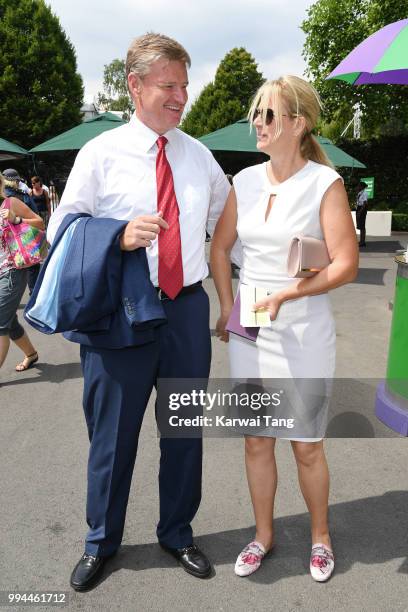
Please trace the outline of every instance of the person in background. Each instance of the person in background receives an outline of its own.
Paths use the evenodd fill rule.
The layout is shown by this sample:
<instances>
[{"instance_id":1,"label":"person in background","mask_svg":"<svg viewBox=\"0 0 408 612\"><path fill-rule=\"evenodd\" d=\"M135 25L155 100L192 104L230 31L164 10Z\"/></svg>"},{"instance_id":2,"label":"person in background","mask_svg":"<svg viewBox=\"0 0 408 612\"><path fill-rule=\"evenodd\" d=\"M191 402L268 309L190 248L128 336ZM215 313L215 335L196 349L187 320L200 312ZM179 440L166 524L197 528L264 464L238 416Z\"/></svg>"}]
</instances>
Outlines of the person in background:
<instances>
[{"instance_id":1,"label":"person in background","mask_svg":"<svg viewBox=\"0 0 408 612\"><path fill-rule=\"evenodd\" d=\"M29 195L30 193L30 189L27 184L25 180L25 179L20 178L20 180L18 186L20 191Z\"/></svg>"},{"instance_id":2,"label":"person in background","mask_svg":"<svg viewBox=\"0 0 408 612\"><path fill-rule=\"evenodd\" d=\"M299 77L289 75L265 82L255 95L248 117L256 129L258 150L268 155L269 161L244 169L236 175L224 211L217 224L211 246L211 270L220 301L221 314L216 326L217 335L229 344L230 370L232 379L276 379L290 379L300 387L305 379L309 394L317 400L312 409L326 410L330 388L321 393L321 381L332 381L335 365L335 327L327 292L352 280L357 272L358 254L354 230L347 197L342 180L311 133L316 124L320 109L320 97L311 85ZM255 538L242 550L236 561L235 574L247 577L259 568L264 557L274 547L273 515L278 476L275 455L276 429L266 429L245 438L245 461L256 526ZM291 442L297 465L299 482L311 519L311 542L310 571L314 580L324 581L329 578L335 566L328 524L329 474L322 438L304 438L302 429L298 438L283 434ZM230 269L230 252L238 234L242 242L243 260L240 275L241 284L267 289L269 296L253 305L254 310L266 309L272 322L270 327L261 327L255 342L225 331L234 303ZM331 263L312 277L294 280L288 277L287 260L291 240L298 234L325 240ZM313 417L300 393L297 407L300 421L311 422Z\"/></svg>"},{"instance_id":3,"label":"person in background","mask_svg":"<svg viewBox=\"0 0 408 612\"><path fill-rule=\"evenodd\" d=\"M53 212L57 207L59 203L59 198L58 194L54 181L50 180L49 194L50 200L51 211Z\"/></svg>"},{"instance_id":4,"label":"person in background","mask_svg":"<svg viewBox=\"0 0 408 612\"><path fill-rule=\"evenodd\" d=\"M20 189L21 178L17 170L11 168L3 171L4 183L4 189L6 197L12 197L20 199L23 203L31 209L34 214L38 215L38 211L33 199L29 193ZM31 295L40 270L40 264L37 264L28 268L28 273L27 278L29 293Z\"/></svg>"},{"instance_id":5,"label":"person in background","mask_svg":"<svg viewBox=\"0 0 408 612\"><path fill-rule=\"evenodd\" d=\"M3 222L7 221L13 224L27 223L39 229L45 229L42 219L17 197L9 197L0 208L0 368L5 361L9 348L11 339L24 353L24 359L16 367L16 371L20 372L28 369L38 361L38 353L18 320L17 311L19 305L27 283L28 269L14 269L6 246L1 239ZM3 200L6 196L4 186L5 182L4 177L0 174L0 196Z\"/></svg>"},{"instance_id":6,"label":"person in background","mask_svg":"<svg viewBox=\"0 0 408 612\"><path fill-rule=\"evenodd\" d=\"M356 204L356 226L359 231L360 229L360 236L359 247L366 247L366 227L365 227L368 208L368 204L367 185L364 181L360 181L359 186L359 190L357 195Z\"/></svg>"},{"instance_id":7,"label":"person in background","mask_svg":"<svg viewBox=\"0 0 408 612\"><path fill-rule=\"evenodd\" d=\"M30 190L22 179L18 171L12 167L3 171L4 186L4 190L6 197L17 197L25 204L36 214L39 214L32 199L30 194Z\"/></svg>"},{"instance_id":8,"label":"person in background","mask_svg":"<svg viewBox=\"0 0 408 612\"><path fill-rule=\"evenodd\" d=\"M45 227L47 227L49 219L51 215L51 206L49 194L47 190L46 191L44 187L41 180L39 176L33 176L31 179L32 190L31 188L30 194L32 198L37 209L38 213L44 221Z\"/></svg>"}]
</instances>

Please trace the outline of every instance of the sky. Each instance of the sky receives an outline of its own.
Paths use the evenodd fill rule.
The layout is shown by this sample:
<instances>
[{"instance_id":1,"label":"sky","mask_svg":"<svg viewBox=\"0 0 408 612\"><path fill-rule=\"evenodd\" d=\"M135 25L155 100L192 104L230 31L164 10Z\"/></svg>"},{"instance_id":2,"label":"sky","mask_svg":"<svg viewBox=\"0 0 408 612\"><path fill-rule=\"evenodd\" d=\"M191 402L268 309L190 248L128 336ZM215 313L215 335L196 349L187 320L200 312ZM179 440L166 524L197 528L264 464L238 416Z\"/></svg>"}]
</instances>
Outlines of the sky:
<instances>
[{"instance_id":1,"label":"sky","mask_svg":"<svg viewBox=\"0 0 408 612\"><path fill-rule=\"evenodd\" d=\"M61 25L75 48L77 56L78 71L83 79L85 90L85 101L90 102L102 88L104 66L116 58L124 59L132 39L148 31L160 32L174 38L184 45L193 60L189 75L189 99L191 103L205 85L213 79L218 65L227 52L233 48L242 46L253 55L265 78L274 78L286 73L302 76L305 69L305 63L302 57L304 38L300 25L307 16L307 9L313 4L312 0L98 0L83 0L81 9L71 0L46 0L52 11L59 17Z\"/></svg>"}]
</instances>

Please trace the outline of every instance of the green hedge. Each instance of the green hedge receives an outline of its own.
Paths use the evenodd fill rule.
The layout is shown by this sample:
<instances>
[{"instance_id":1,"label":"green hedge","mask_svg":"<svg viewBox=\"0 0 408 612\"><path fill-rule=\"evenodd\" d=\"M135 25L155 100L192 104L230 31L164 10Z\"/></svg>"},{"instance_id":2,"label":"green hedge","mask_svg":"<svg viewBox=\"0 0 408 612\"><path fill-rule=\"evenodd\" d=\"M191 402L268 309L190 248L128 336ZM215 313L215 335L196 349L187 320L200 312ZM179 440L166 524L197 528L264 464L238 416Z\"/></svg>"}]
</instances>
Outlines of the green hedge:
<instances>
[{"instance_id":1,"label":"green hedge","mask_svg":"<svg viewBox=\"0 0 408 612\"><path fill-rule=\"evenodd\" d=\"M335 144L348 153L366 165L366 169L350 169L342 168L338 169L344 178L350 201L354 204L360 177L375 176L375 198L369 202L369 206L372 210L381 208L395 210L402 213L408 213L408 209L403 206L407 202L408 190L408 174L407 169L408 147L408 136L403 134L398 136L384 136L370 140L357 140L339 139Z\"/></svg>"},{"instance_id":2,"label":"green hedge","mask_svg":"<svg viewBox=\"0 0 408 612\"><path fill-rule=\"evenodd\" d=\"M404 213L393 213L392 218L392 230L395 231L407 231L408 233L408 214Z\"/></svg>"}]
</instances>

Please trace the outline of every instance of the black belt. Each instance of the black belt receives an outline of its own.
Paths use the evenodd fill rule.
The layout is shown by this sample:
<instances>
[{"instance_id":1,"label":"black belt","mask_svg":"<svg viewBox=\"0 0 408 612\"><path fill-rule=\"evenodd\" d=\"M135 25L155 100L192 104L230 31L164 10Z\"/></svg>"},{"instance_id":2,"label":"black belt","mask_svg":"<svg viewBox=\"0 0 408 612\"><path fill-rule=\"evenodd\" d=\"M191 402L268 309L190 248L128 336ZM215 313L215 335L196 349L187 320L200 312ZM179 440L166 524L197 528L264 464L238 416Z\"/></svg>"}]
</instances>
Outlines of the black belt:
<instances>
[{"instance_id":1,"label":"black belt","mask_svg":"<svg viewBox=\"0 0 408 612\"><path fill-rule=\"evenodd\" d=\"M199 289L202 285L202 281L199 281L189 286L183 287L178 294L175 299L176 299L181 296L191 293L193 293ZM156 290L158 294L159 299L161 300L172 299L159 287L155 287Z\"/></svg>"}]
</instances>

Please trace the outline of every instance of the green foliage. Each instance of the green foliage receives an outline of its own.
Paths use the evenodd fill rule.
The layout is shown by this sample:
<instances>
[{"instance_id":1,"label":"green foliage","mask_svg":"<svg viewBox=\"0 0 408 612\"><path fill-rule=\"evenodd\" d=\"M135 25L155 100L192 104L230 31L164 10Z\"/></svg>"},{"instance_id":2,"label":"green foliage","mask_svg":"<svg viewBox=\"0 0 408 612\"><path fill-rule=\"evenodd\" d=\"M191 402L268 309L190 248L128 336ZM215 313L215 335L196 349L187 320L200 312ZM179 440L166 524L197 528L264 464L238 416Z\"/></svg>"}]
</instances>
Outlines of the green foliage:
<instances>
[{"instance_id":1,"label":"green foliage","mask_svg":"<svg viewBox=\"0 0 408 612\"><path fill-rule=\"evenodd\" d=\"M306 35L303 55L308 65L307 74L311 78L322 97L325 109L325 119L329 125L346 126L353 115L353 105L359 103L364 114L362 118L363 137L379 136L385 133L395 135L405 130L408 125L408 107L406 103L407 87L392 85L370 85L356 87L344 82L336 80L324 81L329 73L359 44L367 37L387 24L406 18L408 11L408 0L318 0L308 9L308 17L301 26ZM322 130L323 135L329 136L330 130L326 133Z\"/></svg>"},{"instance_id":2,"label":"green foliage","mask_svg":"<svg viewBox=\"0 0 408 612\"><path fill-rule=\"evenodd\" d=\"M80 111L83 95L82 77L77 73L75 50L61 27L60 22L43 0L0 0L0 132L1 136L26 148L30 148L80 123L83 118Z\"/></svg>"},{"instance_id":3,"label":"green foliage","mask_svg":"<svg viewBox=\"0 0 408 612\"><path fill-rule=\"evenodd\" d=\"M109 64L104 66L104 74L103 85L104 91L98 93L98 103L106 111L122 111L124 119L128 119L133 111L133 104L127 89L127 83L125 69L125 60L115 59Z\"/></svg>"},{"instance_id":4,"label":"green foliage","mask_svg":"<svg viewBox=\"0 0 408 612\"><path fill-rule=\"evenodd\" d=\"M399 231L408 232L408 214L406 213L393 213L392 218L392 231Z\"/></svg>"},{"instance_id":5,"label":"green foliage","mask_svg":"<svg viewBox=\"0 0 408 612\"><path fill-rule=\"evenodd\" d=\"M255 93L264 80L262 75L258 70L254 58L243 47L232 49L219 64L214 81L206 85L192 105L181 125L182 129L192 136L198 137L223 127L244 117L248 111L250 102Z\"/></svg>"},{"instance_id":6,"label":"green foliage","mask_svg":"<svg viewBox=\"0 0 408 612\"><path fill-rule=\"evenodd\" d=\"M336 144L342 149L366 165L367 169L353 170L351 181L346 179L346 184L352 185L355 193L360 176L375 176L375 194L374 199L369 201L369 209L391 209L400 212L408 212L401 203L407 202L408 194L408 178L407 169L408 147L408 136L402 135L398 136L385 136L368 140L349 140L341 139Z\"/></svg>"},{"instance_id":7,"label":"green foliage","mask_svg":"<svg viewBox=\"0 0 408 612\"><path fill-rule=\"evenodd\" d=\"M344 125L341 121L333 119L332 121L323 121L321 118L317 126L316 130L318 134L327 138L333 141L337 141L340 137L347 123ZM350 136L350 131L352 134L352 126L347 135Z\"/></svg>"}]
</instances>

